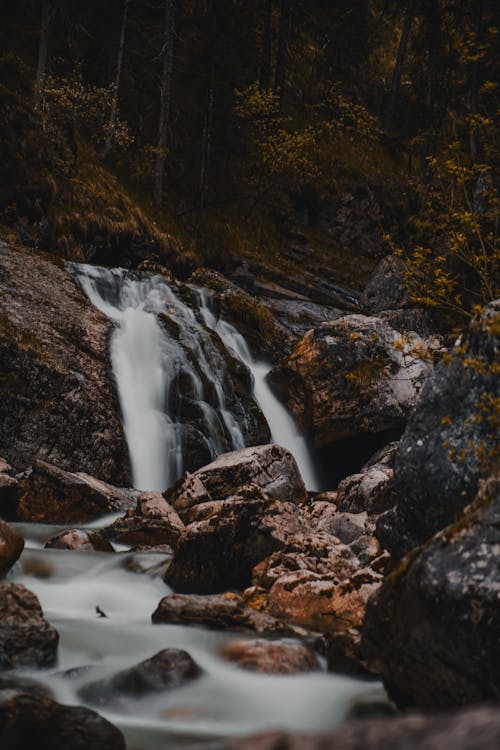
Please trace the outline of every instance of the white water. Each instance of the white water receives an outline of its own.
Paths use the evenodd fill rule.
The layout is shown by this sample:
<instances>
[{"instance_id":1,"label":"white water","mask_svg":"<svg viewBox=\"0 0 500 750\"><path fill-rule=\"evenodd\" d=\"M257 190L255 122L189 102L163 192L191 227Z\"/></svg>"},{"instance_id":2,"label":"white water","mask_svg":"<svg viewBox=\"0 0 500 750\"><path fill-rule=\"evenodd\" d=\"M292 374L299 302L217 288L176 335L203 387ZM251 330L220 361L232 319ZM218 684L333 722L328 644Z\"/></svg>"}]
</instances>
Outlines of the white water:
<instances>
[{"instance_id":1,"label":"white water","mask_svg":"<svg viewBox=\"0 0 500 750\"><path fill-rule=\"evenodd\" d=\"M307 489L311 491L320 490L316 469L305 439L299 432L292 417L285 407L273 393L267 381L267 376L271 368L268 363L255 361L244 338L235 327L222 319L217 319L213 312L210 292L205 289L198 289L201 310L204 322L210 328L216 331L228 349L237 354L250 370L254 379L254 396L268 423L271 433L272 442L287 448L295 458Z\"/></svg>"}]
</instances>

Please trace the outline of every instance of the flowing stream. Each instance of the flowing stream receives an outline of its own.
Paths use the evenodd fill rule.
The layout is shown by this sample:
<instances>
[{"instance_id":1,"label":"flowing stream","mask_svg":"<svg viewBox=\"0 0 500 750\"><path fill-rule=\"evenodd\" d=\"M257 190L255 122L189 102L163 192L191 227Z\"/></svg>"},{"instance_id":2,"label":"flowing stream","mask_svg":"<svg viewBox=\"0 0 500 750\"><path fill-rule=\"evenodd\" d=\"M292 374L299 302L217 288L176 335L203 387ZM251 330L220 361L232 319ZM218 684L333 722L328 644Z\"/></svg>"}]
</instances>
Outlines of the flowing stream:
<instances>
[{"instance_id":1,"label":"flowing stream","mask_svg":"<svg viewBox=\"0 0 500 750\"><path fill-rule=\"evenodd\" d=\"M306 732L328 730L344 719L352 703L361 697L383 694L379 685L322 671L294 676L270 676L246 672L221 658L221 649L228 641L249 636L189 626L151 624L151 615L160 601L170 590L161 578L161 565L168 563L168 555L135 553L116 546L116 554L45 549L44 543L61 531L61 527L35 524L15 524L26 540L26 549L8 578L24 584L38 596L46 617L60 632L58 669L27 673L50 688L58 701L69 704L84 703L77 690L84 684L125 669L167 647L186 649L203 671L201 677L181 687L141 698L123 700L112 709L98 706L98 710L124 732L129 750L219 748L226 737L279 728ZM243 338L234 327L214 316L207 292L193 289L194 308L189 307L163 278L75 265L72 270L95 305L116 324L111 343L112 365L118 388L136 487L162 490L176 480L183 468L183 437L176 411L180 388L187 389L197 409L199 430L210 456L245 445L245 416L232 414L227 405L223 373L224 361L209 329L215 330L226 346L250 368L254 377L254 395L270 423L273 439L292 449L310 488L315 487L315 474L304 442L297 433L289 416L270 392L265 380L267 365L254 361ZM95 522L94 527L106 526L110 517ZM106 617L96 617L96 606L105 612Z\"/></svg>"}]
</instances>

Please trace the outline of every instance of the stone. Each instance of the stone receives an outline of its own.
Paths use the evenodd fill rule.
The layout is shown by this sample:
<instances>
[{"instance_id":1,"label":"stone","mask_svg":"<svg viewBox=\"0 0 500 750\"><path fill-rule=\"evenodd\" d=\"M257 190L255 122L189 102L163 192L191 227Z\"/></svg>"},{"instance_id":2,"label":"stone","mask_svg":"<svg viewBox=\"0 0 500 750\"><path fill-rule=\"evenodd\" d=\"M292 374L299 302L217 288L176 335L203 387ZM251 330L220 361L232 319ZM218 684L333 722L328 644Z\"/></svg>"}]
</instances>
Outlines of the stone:
<instances>
[{"instance_id":1,"label":"stone","mask_svg":"<svg viewBox=\"0 0 500 750\"><path fill-rule=\"evenodd\" d=\"M72 707L56 703L49 697L43 695L12 688L13 689L0 689L0 746L6 750L23 750L34 747L44 750L66 750L70 747L74 750L125 750L125 741L120 731L94 711L83 707Z\"/></svg>"},{"instance_id":2,"label":"stone","mask_svg":"<svg viewBox=\"0 0 500 750\"><path fill-rule=\"evenodd\" d=\"M268 640L260 639L258 640L234 640L224 645L220 652L221 656L241 668L250 671L267 674L294 674L320 671L320 665L318 659L313 650L304 645L288 643L284 641Z\"/></svg>"},{"instance_id":3,"label":"stone","mask_svg":"<svg viewBox=\"0 0 500 750\"><path fill-rule=\"evenodd\" d=\"M125 509L136 503L137 491L114 487L93 477L83 473L71 473L37 459L33 465L32 469L20 483L17 513L17 521L58 524L87 523L109 513Z\"/></svg>"},{"instance_id":4,"label":"stone","mask_svg":"<svg viewBox=\"0 0 500 750\"><path fill-rule=\"evenodd\" d=\"M6 522L0 519L0 578L4 576L10 569L21 555L24 547L24 540L20 534L13 528L9 526Z\"/></svg>"},{"instance_id":5,"label":"stone","mask_svg":"<svg viewBox=\"0 0 500 750\"><path fill-rule=\"evenodd\" d=\"M88 531L77 529L73 529L62 532L45 543L45 548L50 549L61 549L75 551L85 551L114 552L114 549L102 532L96 531Z\"/></svg>"},{"instance_id":6,"label":"stone","mask_svg":"<svg viewBox=\"0 0 500 750\"><path fill-rule=\"evenodd\" d=\"M119 700L125 698L136 699L148 695L179 687L199 677L201 673L200 669L186 651L171 648L162 650L146 660L128 669L122 671L110 677L85 684L79 691L79 696L89 704L102 706L117 706Z\"/></svg>"},{"instance_id":7,"label":"stone","mask_svg":"<svg viewBox=\"0 0 500 750\"><path fill-rule=\"evenodd\" d=\"M119 403L109 367L108 342L113 324L93 307L60 260L44 253L0 242L0 396L0 454L20 471L38 458L67 470L85 472L117 484L127 484L129 479L127 452L121 424Z\"/></svg>"},{"instance_id":8,"label":"stone","mask_svg":"<svg viewBox=\"0 0 500 750\"><path fill-rule=\"evenodd\" d=\"M394 472L393 466L398 446L398 442L392 442L379 452L356 474L349 476L338 485L336 502L340 511L354 513L360 513L365 511L372 515L377 515L389 509L394 503L394 499L390 491L390 485Z\"/></svg>"},{"instance_id":9,"label":"stone","mask_svg":"<svg viewBox=\"0 0 500 750\"><path fill-rule=\"evenodd\" d=\"M396 255L389 255L381 260L374 271L360 298L360 306L363 312L369 315L377 314L389 310L402 307L407 303L407 292L405 286L405 277L406 269L404 261Z\"/></svg>"},{"instance_id":10,"label":"stone","mask_svg":"<svg viewBox=\"0 0 500 750\"><path fill-rule=\"evenodd\" d=\"M165 575L166 582L176 591L187 593L210 594L232 589L241 589L249 584L253 566L274 551L283 547L292 535L306 531L308 527L296 505L290 502L276 501L266 496L257 485L246 485L236 494L224 500L207 503L209 510L207 517L190 523L177 544L173 560ZM205 504L195 506L198 511L203 512Z\"/></svg>"},{"instance_id":11,"label":"stone","mask_svg":"<svg viewBox=\"0 0 500 750\"><path fill-rule=\"evenodd\" d=\"M227 592L222 594L211 595L171 594L162 599L152 616L152 623L157 624L190 624L220 630L252 631L261 634L292 634L294 629L283 622L266 614L246 605L241 595Z\"/></svg>"},{"instance_id":12,"label":"stone","mask_svg":"<svg viewBox=\"0 0 500 750\"><path fill-rule=\"evenodd\" d=\"M402 334L391 328L387 322L379 318L355 314L323 324L305 335L288 358L272 369L269 376L271 385L286 404L302 430L309 434L316 448L323 448L339 440L403 428L423 384L432 369L429 352L438 346L437 340L426 342L414 333Z\"/></svg>"},{"instance_id":13,"label":"stone","mask_svg":"<svg viewBox=\"0 0 500 750\"><path fill-rule=\"evenodd\" d=\"M18 498L18 480L13 469L6 460L0 457L0 517L11 521L15 516Z\"/></svg>"},{"instance_id":14,"label":"stone","mask_svg":"<svg viewBox=\"0 0 500 750\"><path fill-rule=\"evenodd\" d=\"M105 529L105 534L110 538L119 543L141 548L154 547L165 545L175 547L185 527L174 508L168 503L159 492L141 493L138 499L137 505L134 511L129 510L125 516L118 519Z\"/></svg>"},{"instance_id":15,"label":"stone","mask_svg":"<svg viewBox=\"0 0 500 750\"><path fill-rule=\"evenodd\" d=\"M394 476L390 489L397 502L396 507L379 518L377 536L394 556L400 557L461 516L465 507L472 501L477 491L479 480L488 476L489 467L499 457L498 414L500 399L500 380L498 373L500 342L500 300L486 307L481 316L471 322L466 338L458 344L452 353L438 364L424 385L417 404L411 415L394 459Z\"/></svg>"},{"instance_id":16,"label":"stone","mask_svg":"<svg viewBox=\"0 0 500 750\"><path fill-rule=\"evenodd\" d=\"M241 486L251 483L257 485L271 498L282 501L292 502L297 504L307 499L307 493L294 458L286 449L276 445L262 445L220 455L213 462L193 473L184 475L178 483L164 493L165 499L172 505L182 518L184 513L193 506L215 500L222 500L233 495Z\"/></svg>"},{"instance_id":17,"label":"stone","mask_svg":"<svg viewBox=\"0 0 500 750\"><path fill-rule=\"evenodd\" d=\"M350 721L329 734L310 735L273 732L247 738L236 738L225 741L224 750L390 750L441 750L447 747L457 750L496 750L500 745L500 718L497 706L479 706L456 712L437 714L423 714L411 713L401 717L369 719L361 721Z\"/></svg>"},{"instance_id":18,"label":"stone","mask_svg":"<svg viewBox=\"0 0 500 750\"><path fill-rule=\"evenodd\" d=\"M364 652L372 670L382 675L394 700L403 706L412 705L427 708L448 708L484 700L498 700L500 693L500 646L498 624L500 616L500 476L496 475L483 484L478 496L462 518L439 533L423 546L410 552L384 582L378 593L369 603L363 630Z\"/></svg>"},{"instance_id":19,"label":"stone","mask_svg":"<svg viewBox=\"0 0 500 750\"><path fill-rule=\"evenodd\" d=\"M45 620L38 598L22 584L8 583L0 583L0 670L11 669L22 667L33 667L44 668L53 666L57 658L58 634L54 627Z\"/></svg>"}]
</instances>

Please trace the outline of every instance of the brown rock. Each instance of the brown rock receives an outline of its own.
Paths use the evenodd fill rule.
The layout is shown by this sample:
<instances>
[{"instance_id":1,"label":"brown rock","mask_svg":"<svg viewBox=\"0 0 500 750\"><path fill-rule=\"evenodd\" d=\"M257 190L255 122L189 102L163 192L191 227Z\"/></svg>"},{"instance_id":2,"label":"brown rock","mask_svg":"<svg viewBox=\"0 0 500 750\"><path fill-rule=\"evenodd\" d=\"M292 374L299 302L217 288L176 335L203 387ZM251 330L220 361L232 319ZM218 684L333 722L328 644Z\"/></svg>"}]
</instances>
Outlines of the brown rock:
<instances>
[{"instance_id":1,"label":"brown rock","mask_svg":"<svg viewBox=\"0 0 500 750\"><path fill-rule=\"evenodd\" d=\"M97 531L88 531L76 529L72 529L61 533L47 542L44 548L53 549L60 549L76 551L85 551L114 552L114 549L102 533Z\"/></svg>"},{"instance_id":2,"label":"brown rock","mask_svg":"<svg viewBox=\"0 0 500 750\"><path fill-rule=\"evenodd\" d=\"M164 493L164 497L179 513L182 517L186 510L195 505L216 500L222 500L234 494L241 486L251 483L258 485L270 498L299 504L307 499L305 487L293 456L285 449L276 445L263 445L221 455L215 461L192 474L187 474L171 489Z\"/></svg>"},{"instance_id":3,"label":"brown rock","mask_svg":"<svg viewBox=\"0 0 500 750\"><path fill-rule=\"evenodd\" d=\"M3 583L0 586L0 669L11 669L19 667L48 667L53 666L56 660L59 637L57 632L44 618L42 610L37 597L21 584Z\"/></svg>"},{"instance_id":4,"label":"brown rock","mask_svg":"<svg viewBox=\"0 0 500 750\"><path fill-rule=\"evenodd\" d=\"M66 750L70 747L74 750L126 750L123 736L115 727L92 710L81 707L64 706L39 693L35 694L15 689L0 690L0 746L6 750L23 750L34 747L46 750Z\"/></svg>"},{"instance_id":5,"label":"brown rock","mask_svg":"<svg viewBox=\"0 0 500 750\"><path fill-rule=\"evenodd\" d=\"M2 458L0 458L0 516L8 520L14 519L18 496L18 480L14 475L14 471L10 465Z\"/></svg>"},{"instance_id":6,"label":"brown rock","mask_svg":"<svg viewBox=\"0 0 500 750\"><path fill-rule=\"evenodd\" d=\"M320 665L314 651L304 645L287 643L283 641L270 641L262 639L258 640L236 640L224 645L221 651L221 656L242 668L250 671L269 674L295 674L320 670Z\"/></svg>"},{"instance_id":7,"label":"brown rock","mask_svg":"<svg viewBox=\"0 0 500 750\"><path fill-rule=\"evenodd\" d=\"M83 473L71 473L41 461L35 461L32 470L20 484L20 496L17 514L18 520L26 522L53 523L58 524L85 523L111 512L125 509L134 503L137 495L136 491L117 488Z\"/></svg>"},{"instance_id":8,"label":"brown rock","mask_svg":"<svg viewBox=\"0 0 500 750\"><path fill-rule=\"evenodd\" d=\"M24 547L24 540L19 533L4 521L0 519L0 577L4 576L10 569L21 555Z\"/></svg>"},{"instance_id":9,"label":"brown rock","mask_svg":"<svg viewBox=\"0 0 500 750\"><path fill-rule=\"evenodd\" d=\"M106 528L105 532L107 536L115 541L132 546L144 548L165 545L175 547L185 527L177 513L159 492L141 493L135 511L128 511L124 517L118 519L110 526Z\"/></svg>"},{"instance_id":10,"label":"brown rock","mask_svg":"<svg viewBox=\"0 0 500 750\"><path fill-rule=\"evenodd\" d=\"M19 469L29 466L36 457L71 471L83 471L111 482L127 484L128 478L128 462L116 389L110 374L108 351L108 340L113 324L94 308L68 272L50 256L0 242L0 368L2 375L0 387L0 454Z\"/></svg>"},{"instance_id":11,"label":"brown rock","mask_svg":"<svg viewBox=\"0 0 500 750\"><path fill-rule=\"evenodd\" d=\"M371 514L378 514L389 509L394 503L390 490L390 485L394 472L393 466L398 447L398 442L392 442L383 449L375 454L359 473L349 476L338 485L337 503L340 510L355 513L366 511Z\"/></svg>"}]
</instances>

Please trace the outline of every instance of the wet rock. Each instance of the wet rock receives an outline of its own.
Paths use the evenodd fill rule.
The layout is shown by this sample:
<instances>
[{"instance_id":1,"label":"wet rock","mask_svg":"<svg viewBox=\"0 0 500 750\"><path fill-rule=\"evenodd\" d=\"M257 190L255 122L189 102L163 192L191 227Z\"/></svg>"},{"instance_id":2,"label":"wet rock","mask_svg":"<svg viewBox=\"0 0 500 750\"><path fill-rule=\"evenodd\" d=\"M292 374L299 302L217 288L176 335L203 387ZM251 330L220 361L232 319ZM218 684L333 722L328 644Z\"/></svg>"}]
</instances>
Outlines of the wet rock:
<instances>
[{"instance_id":1,"label":"wet rock","mask_svg":"<svg viewBox=\"0 0 500 750\"><path fill-rule=\"evenodd\" d=\"M244 669L255 672L269 674L293 674L320 671L320 665L317 657L311 649L304 645L287 643L283 641L272 641L260 639L261 640L238 640L225 644L220 653L223 658Z\"/></svg>"},{"instance_id":2,"label":"wet rock","mask_svg":"<svg viewBox=\"0 0 500 750\"><path fill-rule=\"evenodd\" d=\"M380 451L363 467L359 473L349 476L339 484L336 500L339 510L352 513L359 513L366 511L370 514L378 514L389 509L395 501L390 492L390 483L394 473L393 466L398 446L398 442L393 442Z\"/></svg>"},{"instance_id":3,"label":"wet rock","mask_svg":"<svg viewBox=\"0 0 500 750\"><path fill-rule=\"evenodd\" d=\"M88 683L79 690L80 697L87 702L94 705L105 706L116 704L120 698L129 698L136 699L151 694L179 687L199 677L201 673L200 669L186 651L175 649L164 649L148 659L111 677Z\"/></svg>"},{"instance_id":4,"label":"wet rock","mask_svg":"<svg viewBox=\"0 0 500 750\"><path fill-rule=\"evenodd\" d=\"M9 673L0 673L0 691L9 690L14 690L39 696L51 698L53 697L52 691L44 684L33 679Z\"/></svg>"},{"instance_id":5,"label":"wet rock","mask_svg":"<svg viewBox=\"0 0 500 750\"><path fill-rule=\"evenodd\" d=\"M399 718L372 719L347 723L330 734L314 735L290 734L276 732L248 738L239 738L228 740L224 746L225 750L389 750L441 750L448 747L458 750L496 750L500 745L500 716L496 706L480 706L457 712L434 715L424 714L409 714Z\"/></svg>"},{"instance_id":6,"label":"wet rock","mask_svg":"<svg viewBox=\"0 0 500 750\"><path fill-rule=\"evenodd\" d=\"M33 747L45 750L66 750L70 747L75 750L125 750L124 738L117 728L93 711L82 707L63 706L42 695L15 689L2 689L0 693L0 745L7 750L22 750Z\"/></svg>"},{"instance_id":7,"label":"wet rock","mask_svg":"<svg viewBox=\"0 0 500 750\"><path fill-rule=\"evenodd\" d=\"M0 578L4 576L10 569L21 555L24 547L24 540L19 533L5 522L0 519Z\"/></svg>"},{"instance_id":8,"label":"wet rock","mask_svg":"<svg viewBox=\"0 0 500 750\"><path fill-rule=\"evenodd\" d=\"M405 286L405 276L406 270L404 260L394 255L390 255L381 260L364 290L360 298L360 306L364 313L371 315L403 306L407 303L407 292Z\"/></svg>"},{"instance_id":9,"label":"wet rock","mask_svg":"<svg viewBox=\"0 0 500 750\"><path fill-rule=\"evenodd\" d=\"M17 519L26 522L69 524L74 523L86 523L106 514L129 507L136 501L137 491L114 487L93 477L83 473L71 473L37 459L30 471L20 484Z\"/></svg>"},{"instance_id":10,"label":"wet rock","mask_svg":"<svg viewBox=\"0 0 500 750\"><path fill-rule=\"evenodd\" d=\"M425 342L415 333L401 334L390 327L387 322L379 318L356 315L350 315L330 323L325 323L306 334L289 357L270 372L270 382L283 399L303 430L310 434L316 447L321 448L343 439L402 427L415 403L422 384L431 371L432 366L427 356L428 347L438 346L437 342Z\"/></svg>"},{"instance_id":11,"label":"wet rock","mask_svg":"<svg viewBox=\"0 0 500 750\"><path fill-rule=\"evenodd\" d=\"M56 660L59 637L57 631L44 618L37 596L20 584L8 583L0 583L0 670L21 667L37 667L41 668L53 666Z\"/></svg>"},{"instance_id":12,"label":"wet rock","mask_svg":"<svg viewBox=\"0 0 500 750\"><path fill-rule=\"evenodd\" d=\"M73 529L63 532L52 538L45 544L45 548L52 549L60 549L76 551L85 551L114 552L114 549L102 532L96 531L88 531L77 529Z\"/></svg>"},{"instance_id":13,"label":"wet rock","mask_svg":"<svg viewBox=\"0 0 500 750\"><path fill-rule=\"evenodd\" d=\"M113 524L105 529L105 534L110 538L120 543L143 548L165 545L175 547L185 527L174 508L157 492L141 493L134 511L129 510L125 516L116 520Z\"/></svg>"},{"instance_id":14,"label":"wet rock","mask_svg":"<svg viewBox=\"0 0 500 750\"><path fill-rule=\"evenodd\" d=\"M108 360L108 339L113 326L101 313L95 310L67 271L46 254L0 243L0 368L2 375L0 386L0 454L19 469L26 468L36 457L71 471L83 471L111 482L127 484L128 479L128 462L115 386L110 375Z\"/></svg>"},{"instance_id":15,"label":"wet rock","mask_svg":"<svg viewBox=\"0 0 500 750\"><path fill-rule=\"evenodd\" d=\"M182 518L187 509L195 505L229 497L239 490L241 486L250 483L257 485L270 497L278 500L299 503L307 499L307 495L304 484L293 456L285 449L276 445L263 445L221 455L211 463L192 474L187 474L172 488L164 493L165 499L172 505Z\"/></svg>"},{"instance_id":16,"label":"wet rock","mask_svg":"<svg viewBox=\"0 0 500 750\"><path fill-rule=\"evenodd\" d=\"M152 616L152 622L156 624L188 624L223 630L231 630L252 631L261 634L289 634L294 632L293 628L281 621L246 605L240 594L228 593L212 595L172 594L163 598Z\"/></svg>"},{"instance_id":17,"label":"wet rock","mask_svg":"<svg viewBox=\"0 0 500 750\"><path fill-rule=\"evenodd\" d=\"M394 462L394 478L391 489L398 502L396 508L380 518L377 535L394 555L401 557L408 551L460 517L465 507L474 498L480 479L488 475L488 468L498 455L498 422L494 420L498 410L497 402L500 398L500 379L498 375L498 362L500 346L500 300L487 307L482 316L471 323L466 339L451 354L438 364L425 384L402 438Z\"/></svg>"},{"instance_id":18,"label":"wet rock","mask_svg":"<svg viewBox=\"0 0 500 750\"><path fill-rule=\"evenodd\" d=\"M424 707L449 707L491 699L497 700L500 695L500 646L498 626L500 615L500 476L496 475L484 484L475 502L461 519L438 534L424 546L411 552L385 581L377 596L370 602L364 628L365 651L373 669L383 676L395 700L403 705L413 704Z\"/></svg>"},{"instance_id":19,"label":"wet rock","mask_svg":"<svg viewBox=\"0 0 500 750\"><path fill-rule=\"evenodd\" d=\"M201 515L208 504L208 514L206 518L190 523L177 545L172 563L166 573L165 580L174 590L187 593L211 594L234 588L239 590L249 584L253 566L275 550L283 547L292 535L306 531L308 527L296 505L288 502L273 501L256 485L246 485L236 494L226 499L196 506Z\"/></svg>"}]
</instances>

